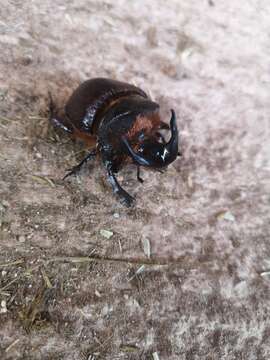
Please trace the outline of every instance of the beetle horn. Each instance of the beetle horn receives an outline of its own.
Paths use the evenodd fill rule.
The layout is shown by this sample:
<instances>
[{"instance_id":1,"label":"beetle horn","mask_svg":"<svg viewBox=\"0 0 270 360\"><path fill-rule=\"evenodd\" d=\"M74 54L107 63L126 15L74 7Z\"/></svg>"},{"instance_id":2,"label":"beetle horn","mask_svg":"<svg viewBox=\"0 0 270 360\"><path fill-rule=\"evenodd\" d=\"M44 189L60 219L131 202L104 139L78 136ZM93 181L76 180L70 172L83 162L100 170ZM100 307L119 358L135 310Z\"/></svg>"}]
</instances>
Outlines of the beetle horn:
<instances>
[{"instance_id":1,"label":"beetle horn","mask_svg":"<svg viewBox=\"0 0 270 360\"><path fill-rule=\"evenodd\" d=\"M145 166L150 166L152 165L151 162L146 159L135 152L134 151L130 145L128 141L124 136L122 139L122 140L124 144L125 144L130 155L134 162L138 164L138 165Z\"/></svg>"},{"instance_id":2,"label":"beetle horn","mask_svg":"<svg viewBox=\"0 0 270 360\"><path fill-rule=\"evenodd\" d=\"M170 122L171 136L170 140L165 144L156 143L142 144L142 150L143 154L136 153L132 148L128 140L123 136L122 140L127 149L129 154L135 163L142 166L159 167L164 167L168 165L175 160L178 154L178 133L175 114L174 110L171 110L171 114L172 113Z\"/></svg>"},{"instance_id":3,"label":"beetle horn","mask_svg":"<svg viewBox=\"0 0 270 360\"><path fill-rule=\"evenodd\" d=\"M170 124L171 134L171 138L167 144L165 146L169 154L166 160L168 161L166 161L168 164L175 160L178 154L178 133L176 121L175 111L172 108L171 111L171 117Z\"/></svg>"}]
</instances>

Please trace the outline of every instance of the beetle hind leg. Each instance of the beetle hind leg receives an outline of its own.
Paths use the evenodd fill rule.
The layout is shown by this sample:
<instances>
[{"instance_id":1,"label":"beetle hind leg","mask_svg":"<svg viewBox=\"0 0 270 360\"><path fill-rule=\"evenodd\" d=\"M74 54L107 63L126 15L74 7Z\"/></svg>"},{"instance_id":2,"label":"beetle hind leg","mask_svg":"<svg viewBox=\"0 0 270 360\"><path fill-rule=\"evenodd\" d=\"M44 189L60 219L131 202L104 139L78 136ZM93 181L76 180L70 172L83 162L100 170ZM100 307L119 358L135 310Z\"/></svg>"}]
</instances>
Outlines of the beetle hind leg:
<instances>
[{"instance_id":1,"label":"beetle hind leg","mask_svg":"<svg viewBox=\"0 0 270 360\"><path fill-rule=\"evenodd\" d=\"M55 127L59 128L68 133L71 134L73 133L73 129L72 127L67 121L64 116L63 118L58 116L58 112L55 104L53 100L51 92L49 92L49 120L52 124Z\"/></svg>"},{"instance_id":2,"label":"beetle hind leg","mask_svg":"<svg viewBox=\"0 0 270 360\"><path fill-rule=\"evenodd\" d=\"M68 177L72 175L74 175L78 173L81 169L81 168L84 164L85 163L91 159L97 154L96 149L94 149L90 153L89 152L85 158L83 158L81 162L73 167L69 169L68 168L68 173L66 174L62 180L64 180Z\"/></svg>"}]
</instances>

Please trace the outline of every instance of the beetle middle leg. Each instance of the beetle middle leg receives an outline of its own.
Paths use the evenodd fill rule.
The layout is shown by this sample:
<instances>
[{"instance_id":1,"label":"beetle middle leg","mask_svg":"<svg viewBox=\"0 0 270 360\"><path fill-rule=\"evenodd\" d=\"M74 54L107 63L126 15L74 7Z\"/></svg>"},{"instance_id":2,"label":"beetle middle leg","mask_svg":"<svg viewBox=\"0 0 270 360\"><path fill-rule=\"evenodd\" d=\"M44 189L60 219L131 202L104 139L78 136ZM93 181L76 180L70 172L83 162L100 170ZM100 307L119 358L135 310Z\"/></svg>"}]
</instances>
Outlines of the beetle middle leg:
<instances>
[{"instance_id":1,"label":"beetle middle leg","mask_svg":"<svg viewBox=\"0 0 270 360\"><path fill-rule=\"evenodd\" d=\"M69 169L68 170L69 172L64 176L63 180L64 180L68 177L72 175L73 175L77 174L80 170L83 164L90 160L91 159L96 156L97 152L96 149L95 149L88 153L86 157L82 159L82 161L80 163Z\"/></svg>"}]
</instances>

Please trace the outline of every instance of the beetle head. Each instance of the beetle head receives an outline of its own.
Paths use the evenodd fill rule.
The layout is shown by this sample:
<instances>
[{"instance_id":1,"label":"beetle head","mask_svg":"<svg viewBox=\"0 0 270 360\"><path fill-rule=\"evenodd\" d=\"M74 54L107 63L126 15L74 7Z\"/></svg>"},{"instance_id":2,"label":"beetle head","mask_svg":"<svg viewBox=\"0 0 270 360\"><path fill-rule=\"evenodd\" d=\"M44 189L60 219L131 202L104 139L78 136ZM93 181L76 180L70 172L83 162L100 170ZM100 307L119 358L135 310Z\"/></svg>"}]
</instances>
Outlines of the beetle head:
<instances>
[{"instance_id":1,"label":"beetle head","mask_svg":"<svg viewBox=\"0 0 270 360\"><path fill-rule=\"evenodd\" d=\"M130 155L135 163L139 165L151 167L156 168L161 168L167 166L175 160L178 154L178 132L176 122L175 114L174 110L171 110L172 115L171 116L170 125L171 133L171 137L168 143L163 144L155 140L147 140L141 144L137 152L134 151L126 138L122 139Z\"/></svg>"}]
</instances>

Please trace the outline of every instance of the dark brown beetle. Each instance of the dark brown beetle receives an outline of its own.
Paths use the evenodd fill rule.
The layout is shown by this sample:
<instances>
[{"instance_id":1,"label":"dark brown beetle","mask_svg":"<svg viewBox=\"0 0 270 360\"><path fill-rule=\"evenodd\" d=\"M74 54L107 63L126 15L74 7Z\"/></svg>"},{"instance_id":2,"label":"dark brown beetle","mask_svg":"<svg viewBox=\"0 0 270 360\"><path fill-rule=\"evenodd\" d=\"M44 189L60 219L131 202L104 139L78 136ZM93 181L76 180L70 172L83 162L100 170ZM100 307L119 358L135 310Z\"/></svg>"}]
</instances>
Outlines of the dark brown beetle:
<instances>
[{"instance_id":1,"label":"dark brown beetle","mask_svg":"<svg viewBox=\"0 0 270 360\"><path fill-rule=\"evenodd\" d=\"M79 86L70 97L65 107L65 114L60 118L54 110L54 105L51 101L51 120L53 124L77 138L83 139L91 150L85 158L68 173L64 178L78 172L83 164L99 153L101 154L102 161L107 171L109 180L114 192L118 194L121 200L126 206L130 206L134 199L119 184L115 175L124 165L132 160L137 166L137 178L140 182L144 182L140 177L140 165L160 170L166 167L175 160L178 154L178 135L175 112L171 110L170 126L160 119L158 104L150 100L146 93L137 87L126 83L104 78L94 78L86 81ZM163 129L171 131L171 138L167 143L159 131Z\"/></svg>"}]
</instances>

